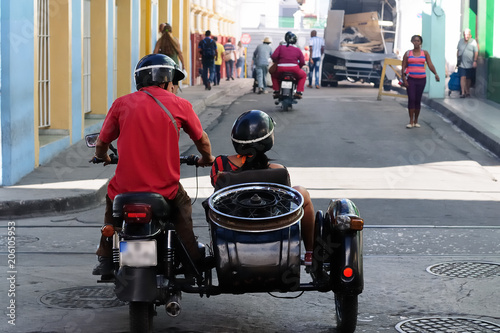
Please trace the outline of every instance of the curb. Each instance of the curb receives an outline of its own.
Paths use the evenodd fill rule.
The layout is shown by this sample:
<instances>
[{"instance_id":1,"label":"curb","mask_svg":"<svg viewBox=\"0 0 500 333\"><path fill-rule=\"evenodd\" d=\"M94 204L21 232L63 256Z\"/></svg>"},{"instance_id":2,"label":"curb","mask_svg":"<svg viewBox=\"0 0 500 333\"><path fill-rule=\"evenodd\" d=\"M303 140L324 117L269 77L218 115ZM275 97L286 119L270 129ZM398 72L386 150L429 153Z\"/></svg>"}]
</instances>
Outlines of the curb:
<instances>
[{"instance_id":1,"label":"curb","mask_svg":"<svg viewBox=\"0 0 500 333\"><path fill-rule=\"evenodd\" d=\"M485 148L494 154L498 157L500 157L500 143L495 141L490 137L483 131L479 129L468 121L458 115L443 105L437 100L431 99L424 95L422 98L422 102L449 120L450 122L476 141Z\"/></svg>"},{"instance_id":2,"label":"curb","mask_svg":"<svg viewBox=\"0 0 500 333\"><path fill-rule=\"evenodd\" d=\"M38 199L15 201L8 201L0 202L0 211L3 219L21 218L29 218L50 215L55 213L58 214L69 212L74 212L88 209L102 204L106 194L108 181L106 184L96 190L84 194L68 196L61 195L59 197L47 199Z\"/></svg>"}]
</instances>

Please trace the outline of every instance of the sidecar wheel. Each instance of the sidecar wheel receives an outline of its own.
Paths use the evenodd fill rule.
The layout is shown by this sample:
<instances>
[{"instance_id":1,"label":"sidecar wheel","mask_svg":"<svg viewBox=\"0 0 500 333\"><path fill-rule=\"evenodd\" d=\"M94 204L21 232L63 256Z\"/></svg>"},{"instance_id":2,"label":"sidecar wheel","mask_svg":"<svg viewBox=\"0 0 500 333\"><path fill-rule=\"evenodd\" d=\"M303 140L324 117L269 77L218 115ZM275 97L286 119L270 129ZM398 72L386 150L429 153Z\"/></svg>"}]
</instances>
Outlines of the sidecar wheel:
<instances>
[{"instance_id":1,"label":"sidecar wheel","mask_svg":"<svg viewBox=\"0 0 500 333\"><path fill-rule=\"evenodd\" d=\"M355 330L357 322L358 306L358 296L343 295L336 293L334 295L335 300L336 312L337 330L341 333L353 333Z\"/></svg>"},{"instance_id":2,"label":"sidecar wheel","mask_svg":"<svg viewBox=\"0 0 500 333\"><path fill-rule=\"evenodd\" d=\"M130 302L129 307L130 333L140 333L144 332L151 333L153 332L153 328L154 306L152 303L144 302Z\"/></svg>"}]
</instances>

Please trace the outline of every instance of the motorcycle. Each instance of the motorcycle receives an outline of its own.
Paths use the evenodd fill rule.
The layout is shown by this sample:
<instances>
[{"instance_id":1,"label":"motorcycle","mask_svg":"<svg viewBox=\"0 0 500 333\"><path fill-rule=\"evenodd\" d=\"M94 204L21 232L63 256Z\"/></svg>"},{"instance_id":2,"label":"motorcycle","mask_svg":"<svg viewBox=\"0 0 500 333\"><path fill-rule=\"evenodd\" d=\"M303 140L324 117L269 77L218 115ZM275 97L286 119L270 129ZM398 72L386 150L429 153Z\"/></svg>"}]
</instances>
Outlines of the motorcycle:
<instances>
[{"instance_id":1,"label":"motorcycle","mask_svg":"<svg viewBox=\"0 0 500 333\"><path fill-rule=\"evenodd\" d=\"M292 104L297 104L297 99L295 95L297 87L297 81L293 73L289 72L282 72L280 75L280 88L278 97L275 102L275 105L279 105L281 102L281 107L283 111L287 111L292 108Z\"/></svg>"},{"instance_id":2,"label":"motorcycle","mask_svg":"<svg viewBox=\"0 0 500 333\"><path fill-rule=\"evenodd\" d=\"M303 196L287 184L271 183L265 179L276 179L276 173L285 173L287 169L271 169L221 174L217 182L222 185L203 203L210 234L211 244L198 246L205 259L202 265L193 262L169 219L171 208L161 195L154 193L125 193L116 196L113 203L114 226L106 225L102 228L102 235L113 238L114 279L105 281L114 283L117 298L129 304L130 332L152 332L153 317L157 314L156 309L164 305L167 314L173 317L179 315L181 308L180 300L182 292L193 293L208 297L215 295L268 292L333 291L338 332L354 332L357 323L358 307L358 296L363 290L362 234L364 223L354 203L348 199L331 200L325 213L321 211L316 212L313 264L305 268L312 278L311 282L301 282L301 242L300 221L303 215ZM197 156L180 156L180 163L196 166ZM86 137L88 147L94 146L98 133ZM214 270L217 275L218 285L214 284L212 277ZM248 182L249 177L258 182ZM287 174L281 178L288 180Z\"/></svg>"}]
</instances>

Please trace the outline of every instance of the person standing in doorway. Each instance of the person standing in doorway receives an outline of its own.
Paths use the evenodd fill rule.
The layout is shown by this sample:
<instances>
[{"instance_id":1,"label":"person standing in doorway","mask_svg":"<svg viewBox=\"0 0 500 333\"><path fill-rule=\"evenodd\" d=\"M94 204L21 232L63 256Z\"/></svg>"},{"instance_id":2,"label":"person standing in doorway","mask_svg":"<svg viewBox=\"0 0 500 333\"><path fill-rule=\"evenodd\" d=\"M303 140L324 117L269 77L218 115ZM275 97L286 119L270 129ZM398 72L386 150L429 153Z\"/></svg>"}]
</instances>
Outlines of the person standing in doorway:
<instances>
[{"instance_id":1,"label":"person standing in doorway","mask_svg":"<svg viewBox=\"0 0 500 333\"><path fill-rule=\"evenodd\" d=\"M224 58L226 66L226 80L229 81L230 79L234 80L233 73L234 63L237 57L236 54L236 49L234 45L231 38L228 38L228 40L226 44L224 44L225 53L224 54Z\"/></svg>"},{"instance_id":2,"label":"person standing in doorway","mask_svg":"<svg viewBox=\"0 0 500 333\"><path fill-rule=\"evenodd\" d=\"M309 50L310 54L309 61L309 83L308 87L312 88L313 75L315 75L315 86L318 90L320 87L320 75L319 71L321 58L324 52L324 39L320 37L317 37L317 30L312 30L310 34Z\"/></svg>"},{"instance_id":3,"label":"person standing in doorway","mask_svg":"<svg viewBox=\"0 0 500 333\"><path fill-rule=\"evenodd\" d=\"M420 35L415 35L410 39L414 46L413 50L407 51L404 55L402 63L402 73L403 85L407 88L408 102L408 106L410 121L406 128L419 128L420 126L418 119L421 107L421 99L426 83L426 75L425 64L427 63L429 69L435 76L436 81L439 83L440 79L432 62L429 54L427 51L420 49L423 41Z\"/></svg>"},{"instance_id":4,"label":"person standing in doorway","mask_svg":"<svg viewBox=\"0 0 500 333\"><path fill-rule=\"evenodd\" d=\"M215 72L215 60L217 56L217 48L216 43L211 37L211 31L207 30L205 33L205 39L201 40L198 47L200 54L203 68L202 73L202 79L206 90L211 90L211 82L214 82Z\"/></svg>"},{"instance_id":5,"label":"person standing in doorway","mask_svg":"<svg viewBox=\"0 0 500 333\"><path fill-rule=\"evenodd\" d=\"M258 83L259 94L266 93L265 86L266 88L266 78L268 70L269 61L273 51L270 45L271 41L269 37L265 37L262 44L258 45L256 49L253 54L253 59L255 67L256 75L256 79Z\"/></svg>"},{"instance_id":6,"label":"person standing in doorway","mask_svg":"<svg viewBox=\"0 0 500 333\"><path fill-rule=\"evenodd\" d=\"M477 66L478 52L478 47L477 43L475 39L471 38L471 30L466 28L463 32L463 38L459 42L457 48L457 60L458 72L460 77L461 93L461 98L470 97L470 88L472 84L472 81L475 77L475 70Z\"/></svg>"},{"instance_id":7,"label":"person standing in doorway","mask_svg":"<svg viewBox=\"0 0 500 333\"><path fill-rule=\"evenodd\" d=\"M225 50L222 44L218 43L218 39L217 36L214 36L213 39L216 42L217 52L214 62L215 66L215 74L214 85L218 85L220 84L221 72L221 68L223 56Z\"/></svg>"}]
</instances>

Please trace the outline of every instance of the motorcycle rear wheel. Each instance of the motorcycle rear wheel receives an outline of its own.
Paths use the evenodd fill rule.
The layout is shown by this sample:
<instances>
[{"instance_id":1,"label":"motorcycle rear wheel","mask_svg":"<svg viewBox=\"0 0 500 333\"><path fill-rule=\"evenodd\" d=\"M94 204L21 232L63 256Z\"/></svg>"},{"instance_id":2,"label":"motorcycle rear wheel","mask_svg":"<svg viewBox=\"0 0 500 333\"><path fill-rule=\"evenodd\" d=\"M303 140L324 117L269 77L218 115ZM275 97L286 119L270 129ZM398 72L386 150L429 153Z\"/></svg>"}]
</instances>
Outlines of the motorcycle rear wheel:
<instances>
[{"instance_id":1,"label":"motorcycle rear wheel","mask_svg":"<svg viewBox=\"0 0 500 333\"><path fill-rule=\"evenodd\" d=\"M346 295L342 295L338 293L334 294L336 310L337 331L341 333L351 333L355 332L357 322L358 308L358 296Z\"/></svg>"},{"instance_id":2,"label":"motorcycle rear wheel","mask_svg":"<svg viewBox=\"0 0 500 333\"><path fill-rule=\"evenodd\" d=\"M129 302L129 309L130 331L132 333L144 333L142 332L153 333L153 319L155 311L153 303L145 302Z\"/></svg>"}]
</instances>

